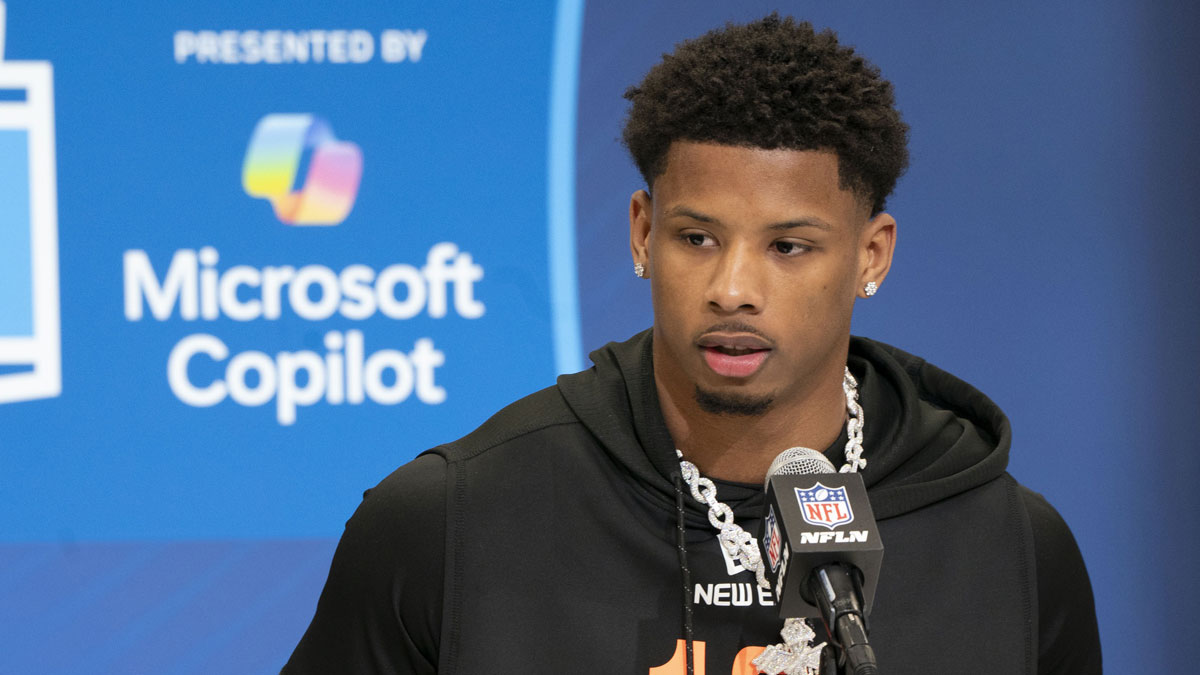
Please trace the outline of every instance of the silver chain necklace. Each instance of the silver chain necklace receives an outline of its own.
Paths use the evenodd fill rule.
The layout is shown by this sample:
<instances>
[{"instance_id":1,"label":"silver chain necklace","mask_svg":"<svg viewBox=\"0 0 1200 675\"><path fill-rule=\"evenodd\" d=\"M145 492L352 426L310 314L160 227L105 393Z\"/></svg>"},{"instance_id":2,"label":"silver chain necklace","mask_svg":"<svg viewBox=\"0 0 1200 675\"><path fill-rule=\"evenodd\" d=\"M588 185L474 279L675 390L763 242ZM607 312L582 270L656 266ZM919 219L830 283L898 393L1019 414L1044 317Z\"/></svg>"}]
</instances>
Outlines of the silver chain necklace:
<instances>
[{"instance_id":1,"label":"silver chain necklace","mask_svg":"<svg viewBox=\"0 0 1200 675\"><path fill-rule=\"evenodd\" d=\"M741 563L744 568L755 573L758 586L769 589L757 539L734 522L733 510L717 499L715 483L701 474L696 466L682 458L682 451L677 449L683 479L687 484L694 499L708 507L709 522L718 530L717 540L730 558ZM821 651L825 644L811 645L815 633L802 618L787 618L781 631L784 643L769 646L752 662L760 671L768 675L819 675ZM864 425L864 412L858 401L857 381L846 367L842 387L846 400L848 440L844 450L846 461L839 471L846 473L855 472L866 467L866 459L862 458L862 433Z\"/></svg>"}]
</instances>

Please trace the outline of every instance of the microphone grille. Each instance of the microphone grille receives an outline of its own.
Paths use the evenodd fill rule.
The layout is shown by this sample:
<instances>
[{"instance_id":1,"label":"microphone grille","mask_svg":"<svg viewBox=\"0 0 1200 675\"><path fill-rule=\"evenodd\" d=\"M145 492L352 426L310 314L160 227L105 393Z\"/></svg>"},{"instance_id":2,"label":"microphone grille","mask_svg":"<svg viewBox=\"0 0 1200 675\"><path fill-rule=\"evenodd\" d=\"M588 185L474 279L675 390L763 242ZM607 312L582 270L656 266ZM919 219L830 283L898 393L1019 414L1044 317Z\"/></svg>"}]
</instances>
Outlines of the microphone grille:
<instances>
[{"instance_id":1,"label":"microphone grille","mask_svg":"<svg viewBox=\"0 0 1200 675\"><path fill-rule=\"evenodd\" d=\"M793 447L782 452L774 459L767 472L766 477L767 483L775 475L796 475L830 473L837 473L834 465L821 453L813 449L802 447Z\"/></svg>"}]
</instances>

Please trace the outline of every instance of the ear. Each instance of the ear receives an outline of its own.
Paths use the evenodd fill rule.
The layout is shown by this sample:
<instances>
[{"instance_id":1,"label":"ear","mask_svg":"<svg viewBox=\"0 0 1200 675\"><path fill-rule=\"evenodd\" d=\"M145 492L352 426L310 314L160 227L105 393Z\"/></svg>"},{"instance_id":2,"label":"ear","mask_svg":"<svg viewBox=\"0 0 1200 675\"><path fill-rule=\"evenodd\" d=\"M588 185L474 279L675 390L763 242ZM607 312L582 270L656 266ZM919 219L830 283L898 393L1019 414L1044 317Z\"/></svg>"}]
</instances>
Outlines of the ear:
<instances>
[{"instance_id":1,"label":"ear","mask_svg":"<svg viewBox=\"0 0 1200 675\"><path fill-rule=\"evenodd\" d=\"M646 267L648 277L651 268L648 249L652 218L652 203L650 195L644 190L639 190L631 196L629 213L630 225L630 244L633 263L641 263Z\"/></svg>"},{"instance_id":2,"label":"ear","mask_svg":"<svg viewBox=\"0 0 1200 675\"><path fill-rule=\"evenodd\" d=\"M860 239L859 256L859 279L856 292L858 297L867 297L864 288L868 282L874 282L877 286L881 286L889 271L895 247L897 228L895 218L884 212L870 219L863 228Z\"/></svg>"}]
</instances>

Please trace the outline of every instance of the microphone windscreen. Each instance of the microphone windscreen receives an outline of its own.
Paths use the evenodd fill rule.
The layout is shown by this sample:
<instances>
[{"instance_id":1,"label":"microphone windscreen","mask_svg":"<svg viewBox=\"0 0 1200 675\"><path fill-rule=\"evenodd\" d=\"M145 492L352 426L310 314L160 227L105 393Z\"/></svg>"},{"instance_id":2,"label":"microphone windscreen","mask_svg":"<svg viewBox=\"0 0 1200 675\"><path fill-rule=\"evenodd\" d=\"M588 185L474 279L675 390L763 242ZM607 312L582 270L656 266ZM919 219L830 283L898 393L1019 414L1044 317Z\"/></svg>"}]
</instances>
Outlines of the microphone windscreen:
<instances>
[{"instance_id":1,"label":"microphone windscreen","mask_svg":"<svg viewBox=\"0 0 1200 675\"><path fill-rule=\"evenodd\" d=\"M772 462L767 472L763 489L772 477L779 475L796 475L836 473L835 467L823 454L813 449L802 447L793 447L782 452Z\"/></svg>"}]
</instances>

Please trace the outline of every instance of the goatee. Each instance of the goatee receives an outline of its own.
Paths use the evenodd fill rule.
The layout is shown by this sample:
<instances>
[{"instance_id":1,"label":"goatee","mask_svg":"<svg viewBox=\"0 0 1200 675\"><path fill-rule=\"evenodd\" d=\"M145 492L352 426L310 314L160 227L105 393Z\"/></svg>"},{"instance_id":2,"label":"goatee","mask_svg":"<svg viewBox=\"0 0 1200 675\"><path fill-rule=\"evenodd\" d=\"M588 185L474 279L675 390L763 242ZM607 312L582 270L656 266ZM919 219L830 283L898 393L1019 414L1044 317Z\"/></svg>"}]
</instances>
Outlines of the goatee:
<instances>
[{"instance_id":1,"label":"goatee","mask_svg":"<svg viewBox=\"0 0 1200 675\"><path fill-rule=\"evenodd\" d=\"M773 402L773 396L754 397L736 394L717 393L705 390L697 386L695 392L695 399L702 410L711 414L733 416L759 416L765 414Z\"/></svg>"}]
</instances>

